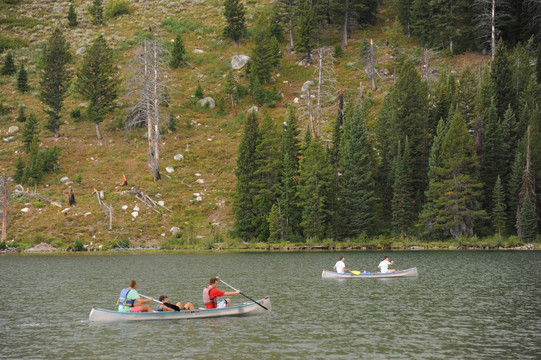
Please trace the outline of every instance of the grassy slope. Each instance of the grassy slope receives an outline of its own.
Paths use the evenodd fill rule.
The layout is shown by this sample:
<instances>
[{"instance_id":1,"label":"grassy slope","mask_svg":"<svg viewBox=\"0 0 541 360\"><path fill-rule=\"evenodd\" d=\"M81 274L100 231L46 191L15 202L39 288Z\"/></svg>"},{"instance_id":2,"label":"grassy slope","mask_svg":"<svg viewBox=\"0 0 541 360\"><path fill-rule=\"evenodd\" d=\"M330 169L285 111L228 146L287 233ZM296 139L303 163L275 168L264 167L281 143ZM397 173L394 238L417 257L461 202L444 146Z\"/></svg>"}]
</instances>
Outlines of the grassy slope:
<instances>
[{"instance_id":1,"label":"grassy slope","mask_svg":"<svg viewBox=\"0 0 541 360\"><path fill-rule=\"evenodd\" d=\"M242 113L253 105L248 97L232 109L225 100L226 116L218 116L216 110L195 108L191 98L199 81L206 94L217 99L222 96L223 77L228 71L230 58L235 54L250 54L250 41L237 48L219 38L223 22L221 1L132 1L133 15L110 20L101 28L90 26L86 8L92 1L73 1L81 24L73 30L66 27L67 6L56 12L52 11L54 3L23 0L17 7L5 7L8 17L26 17L30 14L49 25L29 29L15 28L0 28L0 35L21 37L30 40L31 48L16 51L16 63L23 58L29 72L31 91L24 96L16 91L15 79L0 78L1 100L14 108L8 115L0 118L0 129L4 138L9 126L16 125L15 120L18 104L23 104L45 122L43 107L38 98L38 79L35 65L40 42L46 39L52 26L61 23L74 52L91 41L97 33L104 33L110 45L119 50L119 63L126 79L136 38L151 25L164 41L170 41L174 35L155 25L172 16L188 29L183 35L189 63L195 66L169 71L170 104L179 118L177 131L163 134L160 166L163 180L154 184L146 166L146 142L143 129L126 132L119 125L130 99L123 98L121 108L101 125L104 140L96 140L94 125L86 122L71 123L68 111L85 102L72 93L66 100L62 119L68 122L60 128L61 138L55 139L47 129L41 132L42 147L62 146L61 169L46 178L45 183L32 190L67 207L67 186L58 180L65 175L73 181L80 174L82 184L72 183L78 204L67 211L26 198L13 198L11 203L9 240L15 239L29 244L46 241L58 246L69 244L78 239L86 244L107 243L124 239L138 245L153 245L170 237L169 228L179 226L188 242L207 241L213 226L223 238L234 223L231 208L235 179L234 172L238 142L242 131ZM361 42L365 38L374 38L378 49L378 64L380 71L386 67L392 73L390 50L385 44L385 30L394 18L393 10L385 6L381 11L377 26L355 32L342 58L338 59L335 69L340 87L351 97L358 93L359 81L368 89L368 83L359 65L347 65L358 61ZM303 82L313 77L314 69L297 66L300 55L285 54L275 87L284 94L284 99L268 112L276 119L286 116L285 105L290 105L299 93ZM125 173L129 183L154 198L158 194L172 212L157 213L136 200L129 188L117 186ZM459 70L466 64L484 63L487 59L474 53L451 58L435 59L433 66L442 71ZM16 156L21 150L20 131L15 142L2 142L0 149L0 170L13 175ZM106 230L108 222L93 193L94 189L105 191L105 202L114 206L113 231ZM388 76L378 80L380 89L372 95L380 105L385 92L392 83L392 78ZM339 42L338 32L332 28L323 35L334 45ZM416 44L404 37L403 46L413 53ZM248 3L249 14L268 0ZM142 210L135 221L130 214L137 204ZM186 158L182 161L174 161L173 156L180 153ZM202 201L196 203L194 193L202 195ZM202 54L191 53L194 48L205 50ZM172 167L176 170L168 175L165 167ZM31 209L28 213L20 212L23 207ZM164 120L170 109L163 109ZM243 70L236 73L242 80Z\"/></svg>"}]
</instances>

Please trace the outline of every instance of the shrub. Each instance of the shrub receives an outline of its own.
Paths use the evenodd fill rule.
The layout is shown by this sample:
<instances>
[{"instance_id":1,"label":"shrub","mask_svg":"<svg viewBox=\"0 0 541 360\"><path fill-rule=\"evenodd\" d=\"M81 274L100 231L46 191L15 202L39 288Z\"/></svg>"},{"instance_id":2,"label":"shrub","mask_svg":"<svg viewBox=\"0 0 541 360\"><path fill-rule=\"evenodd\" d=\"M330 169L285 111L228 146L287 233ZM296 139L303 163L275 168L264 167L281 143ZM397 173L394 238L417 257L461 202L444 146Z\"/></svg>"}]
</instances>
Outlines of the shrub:
<instances>
[{"instance_id":1,"label":"shrub","mask_svg":"<svg viewBox=\"0 0 541 360\"><path fill-rule=\"evenodd\" d=\"M84 249L84 244L78 239L77 239L72 246L73 251L83 251Z\"/></svg>"},{"instance_id":2,"label":"shrub","mask_svg":"<svg viewBox=\"0 0 541 360\"><path fill-rule=\"evenodd\" d=\"M79 122L81 119L81 112L80 108L77 107L70 111L70 117L74 123Z\"/></svg>"},{"instance_id":3,"label":"shrub","mask_svg":"<svg viewBox=\"0 0 541 360\"><path fill-rule=\"evenodd\" d=\"M127 1L123 0L111 0L106 4L105 9L105 14L106 18L114 18L123 15L132 13L131 12L131 10Z\"/></svg>"},{"instance_id":4,"label":"shrub","mask_svg":"<svg viewBox=\"0 0 541 360\"><path fill-rule=\"evenodd\" d=\"M11 38L0 36L0 53L5 51L6 50L11 49L15 49L23 47L28 47L28 46L27 42L21 39L17 38Z\"/></svg>"}]
</instances>

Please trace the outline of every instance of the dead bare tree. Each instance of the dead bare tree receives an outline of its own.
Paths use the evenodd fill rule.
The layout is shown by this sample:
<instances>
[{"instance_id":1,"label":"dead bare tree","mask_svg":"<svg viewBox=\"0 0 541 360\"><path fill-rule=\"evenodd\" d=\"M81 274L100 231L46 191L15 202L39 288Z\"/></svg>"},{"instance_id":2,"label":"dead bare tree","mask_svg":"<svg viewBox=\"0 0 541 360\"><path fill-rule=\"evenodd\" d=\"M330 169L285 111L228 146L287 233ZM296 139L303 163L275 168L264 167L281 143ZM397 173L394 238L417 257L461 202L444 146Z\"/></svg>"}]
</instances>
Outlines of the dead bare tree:
<instances>
[{"instance_id":1,"label":"dead bare tree","mask_svg":"<svg viewBox=\"0 0 541 360\"><path fill-rule=\"evenodd\" d=\"M375 65L375 54L373 40L371 39L369 43L365 40L362 47L361 52L361 57L365 68L365 72L370 80L371 84L372 91L377 91L377 86L375 80L375 76L377 75L377 71Z\"/></svg>"},{"instance_id":2,"label":"dead bare tree","mask_svg":"<svg viewBox=\"0 0 541 360\"><path fill-rule=\"evenodd\" d=\"M473 4L474 10L477 15L475 18L477 28L480 30L479 35L483 43L488 43L490 47L491 58L493 61L496 46L496 42L500 32L499 28L501 23L509 18L509 14L504 6L505 4L503 0L475 0Z\"/></svg>"},{"instance_id":3,"label":"dead bare tree","mask_svg":"<svg viewBox=\"0 0 541 360\"><path fill-rule=\"evenodd\" d=\"M50 204L57 207L63 207L61 206L63 205L58 202L45 198L39 195L36 192L32 193L28 192L30 191L25 190L23 186L19 184L20 185L16 185L14 192L14 195L18 197L23 196L37 198L38 200L48 204Z\"/></svg>"},{"instance_id":4,"label":"dead bare tree","mask_svg":"<svg viewBox=\"0 0 541 360\"><path fill-rule=\"evenodd\" d=\"M303 109L303 114L309 116L312 134L313 137L320 137L321 128L321 122L326 112L333 111L338 90L337 87L336 75L334 69L334 50L330 47L321 47L312 52L314 61L319 66L315 69L317 78L315 81L309 81L304 84L302 90L306 93L301 97L306 100ZM315 92L313 95L311 87L315 85ZM316 102L314 112L313 98Z\"/></svg>"},{"instance_id":5,"label":"dead bare tree","mask_svg":"<svg viewBox=\"0 0 541 360\"><path fill-rule=\"evenodd\" d=\"M143 39L137 50L134 61L135 71L135 75L132 79L134 83L134 88L138 95L139 102L133 107L126 120L126 128L132 128L147 125L148 153L148 163L149 169L155 181L161 179L159 168L159 152L160 134L159 130L160 118L160 105L165 104L166 100L164 96L166 87L164 74L167 66L166 59L166 50L160 43L155 35L152 39Z\"/></svg>"},{"instance_id":6,"label":"dead bare tree","mask_svg":"<svg viewBox=\"0 0 541 360\"><path fill-rule=\"evenodd\" d=\"M10 203L9 202L9 180L4 173L0 178L0 199L1 203L0 210L2 214L2 229L1 240L2 244L6 244L8 225L8 215Z\"/></svg>"}]
</instances>

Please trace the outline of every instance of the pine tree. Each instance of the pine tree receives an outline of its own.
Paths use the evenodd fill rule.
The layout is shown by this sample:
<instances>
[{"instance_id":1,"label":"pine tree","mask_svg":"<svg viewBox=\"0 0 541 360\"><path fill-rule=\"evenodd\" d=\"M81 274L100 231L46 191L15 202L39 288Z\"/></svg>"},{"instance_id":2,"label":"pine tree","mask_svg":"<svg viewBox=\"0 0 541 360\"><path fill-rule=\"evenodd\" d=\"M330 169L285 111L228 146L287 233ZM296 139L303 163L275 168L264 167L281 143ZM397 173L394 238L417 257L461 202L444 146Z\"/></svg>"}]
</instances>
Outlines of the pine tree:
<instances>
[{"instance_id":1,"label":"pine tree","mask_svg":"<svg viewBox=\"0 0 541 360\"><path fill-rule=\"evenodd\" d=\"M422 81L420 75L415 68L412 62L407 59L400 68L397 83L393 86L391 99L392 127L391 129L392 151L396 151L396 146L399 140L404 141L406 136L409 138L411 154L412 191L414 201L417 207L417 211L420 211L424 200L424 194L426 183L429 142L428 92L426 83Z\"/></svg>"},{"instance_id":2,"label":"pine tree","mask_svg":"<svg viewBox=\"0 0 541 360\"><path fill-rule=\"evenodd\" d=\"M371 233L375 228L375 199L370 157L368 153L368 136L363 111L356 106L346 111L343 132L343 136L340 147L340 170L342 174L340 178L341 188L339 192L339 213L341 224L340 234L346 238L353 238L364 232Z\"/></svg>"},{"instance_id":3,"label":"pine tree","mask_svg":"<svg viewBox=\"0 0 541 360\"><path fill-rule=\"evenodd\" d=\"M77 16L77 15L71 2L68 11L67 20L68 18L68 26L72 27L76 27L78 25Z\"/></svg>"},{"instance_id":4,"label":"pine tree","mask_svg":"<svg viewBox=\"0 0 541 360\"><path fill-rule=\"evenodd\" d=\"M4 64L1 69L0 72L3 75L12 75L16 73L16 68L12 52L8 52L4 59Z\"/></svg>"},{"instance_id":5,"label":"pine tree","mask_svg":"<svg viewBox=\"0 0 541 360\"><path fill-rule=\"evenodd\" d=\"M526 132L527 127L530 123L530 119L534 118L535 116L532 117L532 113L536 111L536 107L541 103L541 83L538 83L532 75L529 80L528 84L525 89L521 94L518 100L519 102L519 110L518 114L517 137L522 138Z\"/></svg>"},{"instance_id":6,"label":"pine tree","mask_svg":"<svg viewBox=\"0 0 541 360\"><path fill-rule=\"evenodd\" d=\"M280 165L280 183L277 190L278 196L278 207L280 215L280 234L282 240L290 241L295 239L299 235L300 217L300 211L298 207L297 182L298 176L300 147L298 138L299 134L297 117L292 109L290 109L287 123L284 125L282 133Z\"/></svg>"},{"instance_id":7,"label":"pine tree","mask_svg":"<svg viewBox=\"0 0 541 360\"><path fill-rule=\"evenodd\" d=\"M496 91L495 89L496 85L490 73L490 69L486 66L483 70L478 89L475 99L475 107L476 119L480 121L484 125L486 122L487 112L496 96Z\"/></svg>"},{"instance_id":8,"label":"pine tree","mask_svg":"<svg viewBox=\"0 0 541 360\"><path fill-rule=\"evenodd\" d=\"M235 229L239 237L243 240L252 240L257 236L256 229L256 222L257 214L254 202L254 197L256 194L256 189L254 185L256 168L254 160L257 147L261 140L257 116L254 112L250 112L247 118L242 138L238 149L237 166L235 172L237 180L233 209L235 217Z\"/></svg>"},{"instance_id":9,"label":"pine tree","mask_svg":"<svg viewBox=\"0 0 541 360\"><path fill-rule=\"evenodd\" d=\"M224 0L224 14L226 22L226 26L224 29L223 33L226 38L233 40L236 46L240 46L240 40L244 35L246 31L245 10L244 4L239 0Z\"/></svg>"},{"instance_id":10,"label":"pine tree","mask_svg":"<svg viewBox=\"0 0 541 360\"><path fill-rule=\"evenodd\" d=\"M456 97L457 110L459 111L467 125L469 131L473 131L475 127L475 100L477 88L477 81L475 75L469 65L462 73L460 77L460 81L457 86Z\"/></svg>"},{"instance_id":11,"label":"pine tree","mask_svg":"<svg viewBox=\"0 0 541 360\"><path fill-rule=\"evenodd\" d=\"M37 119L33 113L31 113L25 123L22 131L21 140L27 153L31 153L30 152L31 145L35 135L39 133L38 123Z\"/></svg>"},{"instance_id":12,"label":"pine tree","mask_svg":"<svg viewBox=\"0 0 541 360\"><path fill-rule=\"evenodd\" d=\"M171 59L170 64L171 68L175 68L173 69L179 68L184 65L184 60L185 52L186 52L182 38L180 35L177 35L174 40L171 51Z\"/></svg>"},{"instance_id":13,"label":"pine tree","mask_svg":"<svg viewBox=\"0 0 541 360\"><path fill-rule=\"evenodd\" d=\"M534 202L527 192L525 195L524 202L520 210L519 217L520 215L520 223L521 227L520 231L520 235L521 240L527 243L532 243L536 241L538 232L537 219L537 215L534 208L533 204Z\"/></svg>"},{"instance_id":14,"label":"pine tree","mask_svg":"<svg viewBox=\"0 0 541 360\"><path fill-rule=\"evenodd\" d=\"M198 83L198 86L197 86L195 91L194 94L195 99L200 99L204 98L204 92L202 87L200 83Z\"/></svg>"},{"instance_id":15,"label":"pine tree","mask_svg":"<svg viewBox=\"0 0 541 360\"><path fill-rule=\"evenodd\" d=\"M430 182L428 190L428 198L433 199L431 206L425 208L421 218L425 220L429 228L445 231L455 238L462 236L472 236L474 220L486 218L486 212L479 209L478 202L480 198L482 185L477 179L478 173L478 167L477 158L473 149L473 143L465 124L460 114L456 113L443 140L441 150L441 167L436 167L435 171L440 180Z\"/></svg>"},{"instance_id":16,"label":"pine tree","mask_svg":"<svg viewBox=\"0 0 541 360\"><path fill-rule=\"evenodd\" d=\"M252 33L252 39L254 43L254 47L252 50L250 64L250 69L252 76L258 77L262 85L269 80L272 70L279 64L279 59L280 53L279 44L276 38L271 34L270 23L266 16L263 12L258 12Z\"/></svg>"},{"instance_id":17,"label":"pine tree","mask_svg":"<svg viewBox=\"0 0 541 360\"><path fill-rule=\"evenodd\" d=\"M29 91L28 79L28 75L23 63L21 63L20 69L17 76L17 87L18 89L21 93L25 93Z\"/></svg>"},{"instance_id":18,"label":"pine tree","mask_svg":"<svg viewBox=\"0 0 541 360\"><path fill-rule=\"evenodd\" d=\"M517 108L516 99L516 88L513 79L513 70L508 56L506 47L503 41L500 40L496 48L494 60L492 66L491 76L495 86L495 102L498 112L498 117L501 119L510 104L515 112Z\"/></svg>"},{"instance_id":19,"label":"pine tree","mask_svg":"<svg viewBox=\"0 0 541 360\"><path fill-rule=\"evenodd\" d=\"M103 1L101 0L93 0L91 5L88 10L92 17L91 21L93 25L99 26L104 24L104 12Z\"/></svg>"},{"instance_id":20,"label":"pine tree","mask_svg":"<svg viewBox=\"0 0 541 360\"><path fill-rule=\"evenodd\" d=\"M103 121L105 116L115 108L119 90L120 80L117 67L114 60L113 49L109 48L104 38L101 34L93 42L89 49L86 51L81 64L77 72L77 80L75 84L77 92L90 102L87 111L87 119L95 123L97 137L100 141L102 137L99 127L99 123Z\"/></svg>"},{"instance_id":21,"label":"pine tree","mask_svg":"<svg viewBox=\"0 0 541 360\"><path fill-rule=\"evenodd\" d=\"M328 205L333 195L333 187L334 172L328 156L324 148L323 142L316 138L309 140L300 163L300 177L297 195L299 198L299 203L302 210L302 216L301 225L305 239L323 240L329 235L330 223L332 216Z\"/></svg>"},{"instance_id":22,"label":"pine tree","mask_svg":"<svg viewBox=\"0 0 541 360\"><path fill-rule=\"evenodd\" d=\"M19 155L16 162L15 167L15 173L13 177L15 181L17 184L21 184L23 178L24 172L26 165L23 160L21 155Z\"/></svg>"},{"instance_id":23,"label":"pine tree","mask_svg":"<svg viewBox=\"0 0 541 360\"><path fill-rule=\"evenodd\" d=\"M39 184L42 180L44 175L43 170L43 162L39 148L39 139L38 134L34 134L31 142L30 149L30 159L24 171L23 176L21 180L22 184L26 184L32 186Z\"/></svg>"},{"instance_id":24,"label":"pine tree","mask_svg":"<svg viewBox=\"0 0 541 360\"><path fill-rule=\"evenodd\" d=\"M412 33L420 38L424 46L428 46L432 45L434 40L435 34L435 30L434 21L430 13L430 8L427 0L413 0L412 3L410 13L410 21L411 25Z\"/></svg>"},{"instance_id":25,"label":"pine tree","mask_svg":"<svg viewBox=\"0 0 541 360\"><path fill-rule=\"evenodd\" d=\"M267 114L262 120L260 128L260 141L256 147L254 160L256 168L254 174L255 178L254 185L256 189L256 193L254 197L255 209L257 213L256 224L256 230L257 236L260 241L267 241L269 234L269 226L268 219L272 206L276 201L279 178L280 166L280 133L274 120Z\"/></svg>"},{"instance_id":26,"label":"pine tree","mask_svg":"<svg viewBox=\"0 0 541 360\"><path fill-rule=\"evenodd\" d=\"M224 88L224 92L231 97L231 105L233 106L240 100L239 97L238 84L232 71L230 70L227 75L225 81Z\"/></svg>"},{"instance_id":27,"label":"pine tree","mask_svg":"<svg viewBox=\"0 0 541 360\"><path fill-rule=\"evenodd\" d=\"M311 61L311 52L315 46L316 42L316 16L311 4L311 0L300 0L298 16L298 35L297 48L299 52L304 52L309 63Z\"/></svg>"},{"instance_id":28,"label":"pine tree","mask_svg":"<svg viewBox=\"0 0 541 360\"><path fill-rule=\"evenodd\" d=\"M502 232L505 231L507 220L506 207L505 192L501 180L500 176L498 176L493 190L492 199L493 206L492 207L492 223L499 236L501 236Z\"/></svg>"},{"instance_id":29,"label":"pine tree","mask_svg":"<svg viewBox=\"0 0 541 360\"><path fill-rule=\"evenodd\" d=\"M496 108L493 103L490 109L489 109L483 145L483 156L480 168L480 181L484 184L483 191L483 208L488 209L493 208L494 204L492 204L492 195L495 185L496 179L503 174L503 168L502 166L505 162L505 154L503 152L503 138Z\"/></svg>"},{"instance_id":30,"label":"pine tree","mask_svg":"<svg viewBox=\"0 0 541 360\"><path fill-rule=\"evenodd\" d=\"M59 136L60 118L60 112L63 107L63 103L70 85L72 74L68 66L72 59L68 43L64 37L60 29L56 28L50 38L49 38L41 56L42 66L40 70L40 100L49 107L45 111L49 116L47 128L52 131L57 139Z\"/></svg>"},{"instance_id":31,"label":"pine tree","mask_svg":"<svg viewBox=\"0 0 541 360\"><path fill-rule=\"evenodd\" d=\"M21 122L26 122L27 119L25 114L23 104L19 105L18 116L16 117L16 121Z\"/></svg>"},{"instance_id":32,"label":"pine tree","mask_svg":"<svg viewBox=\"0 0 541 360\"><path fill-rule=\"evenodd\" d=\"M415 217L415 206L413 202L413 197L411 193L410 153L408 140L407 136L403 154L400 153L400 143L398 144L399 148L394 167L394 180L392 206L392 228L395 233L400 234L405 233L412 223L412 221Z\"/></svg>"}]
</instances>

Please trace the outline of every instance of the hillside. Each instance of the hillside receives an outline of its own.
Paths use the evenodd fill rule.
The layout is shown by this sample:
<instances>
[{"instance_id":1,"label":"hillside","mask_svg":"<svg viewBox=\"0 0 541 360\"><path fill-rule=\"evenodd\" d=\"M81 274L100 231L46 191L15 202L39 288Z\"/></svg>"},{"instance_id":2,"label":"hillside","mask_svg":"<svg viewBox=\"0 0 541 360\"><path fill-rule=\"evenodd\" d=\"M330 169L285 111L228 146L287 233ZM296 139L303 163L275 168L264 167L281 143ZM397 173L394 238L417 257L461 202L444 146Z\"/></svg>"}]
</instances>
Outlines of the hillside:
<instances>
[{"instance_id":1,"label":"hillside","mask_svg":"<svg viewBox=\"0 0 541 360\"><path fill-rule=\"evenodd\" d=\"M3 22L0 27L0 36L23 39L30 45L13 51L16 64L24 62L29 75L30 92L22 94L16 90L15 77L0 76L0 101L8 110L0 118L2 145L0 149L0 173L13 174L18 154L22 153L21 132L7 133L11 126L23 127L15 121L19 105L24 105L27 116L31 111L44 123L43 105L39 99L37 64L40 49L54 27L59 26L70 43L77 67L87 46L97 35L102 34L118 54L118 61L124 81L131 77L130 64L137 43L150 26L165 44L175 37L162 22L169 19L170 26L181 26L189 65L176 70L168 69L169 108L162 108L163 120L173 113L177 120L177 130L168 132L166 125L161 140L161 181L154 182L147 168L147 142L144 129L124 131L122 123L132 101L125 96L121 97L118 110L101 125L103 140L97 141L93 123L70 119L70 110L77 108L85 109L86 103L72 90L65 101L59 139L46 129L41 129L41 147L59 146L62 150L59 170L47 176L44 184L26 191L62 204L62 208L28 197L11 197L8 240L24 248L45 241L60 249L79 241L91 248L121 243L144 247L210 246L216 242L236 243L228 234L234 223L231 207L235 183L236 154L246 112L254 105L248 95L232 107L225 97L223 85L233 55L249 54L253 44L247 38L236 48L231 41L220 38L224 22L221 0L149 0L131 1L132 14L106 20L104 27L91 25L87 8L93 1L73 1L79 23L75 28L68 27L66 17L70 2L21 0L16 5L0 4L4 18L31 18L40 21L37 25L22 21L24 26L13 26ZM338 87L343 89L349 102L357 97L360 82L368 90L369 84L358 58L363 39L374 39L377 48L378 90L370 94L375 101L377 109L393 80L391 49L386 44L386 32L396 15L388 4L380 9L376 26L353 32L348 48L335 64ZM274 107L258 109L261 117L266 111L280 123L287 115L287 106L299 107L296 101L303 83L315 77L314 67L299 65L301 55L287 53L281 43L284 55L273 85L283 97ZM466 65L477 66L489 60L487 56L470 53L452 57L433 57L430 65L435 82L438 73L459 72ZM211 96L223 105L223 111L194 106L193 95L198 84L202 85L205 96ZM163 201L166 208L150 208L137 199L130 190L132 186L157 201ZM105 203L113 207L112 230L108 230L109 222L96 197L94 190L103 191ZM329 26L323 37L330 47L340 44L338 30ZM414 40L404 37L400 40L413 58L421 53ZM252 13L271 1L247 1L248 29ZM74 191L77 204L68 208L68 189L71 185ZM171 227L180 227L182 236L172 236ZM235 72L241 82L244 78L244 68ZM121 187L120 182L125 173L129 186ZM126 80L122 85L124 94L130 85ZM301 128L306 128L306 119L300 118ZM136 218L132 215L136 207L140 209ZM177 154L182 154L183 160L174 160Z\"/></svg>"}]
</instances>

